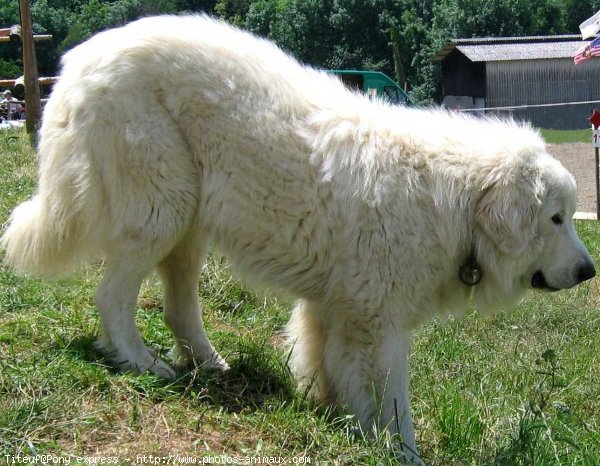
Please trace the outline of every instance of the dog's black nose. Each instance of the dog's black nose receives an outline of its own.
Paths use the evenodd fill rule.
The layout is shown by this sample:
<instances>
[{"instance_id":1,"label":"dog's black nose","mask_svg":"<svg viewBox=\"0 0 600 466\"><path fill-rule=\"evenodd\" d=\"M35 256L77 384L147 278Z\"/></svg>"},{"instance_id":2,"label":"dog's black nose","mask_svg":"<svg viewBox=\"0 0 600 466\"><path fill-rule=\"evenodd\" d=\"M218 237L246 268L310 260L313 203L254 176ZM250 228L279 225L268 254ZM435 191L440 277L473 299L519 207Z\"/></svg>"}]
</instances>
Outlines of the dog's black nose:
<instances>
[{"instance_id":1,"label":"dog's black nose","mask_svg":"<svg viewBox=\"0 0 600 466\"><path fill-rule=\"evenodd\" d=\"M579 269L577 275L577 283L580 283L596 276L596 272L594 264L590 261L586 261Z\"/></svg>"}]
</instances>

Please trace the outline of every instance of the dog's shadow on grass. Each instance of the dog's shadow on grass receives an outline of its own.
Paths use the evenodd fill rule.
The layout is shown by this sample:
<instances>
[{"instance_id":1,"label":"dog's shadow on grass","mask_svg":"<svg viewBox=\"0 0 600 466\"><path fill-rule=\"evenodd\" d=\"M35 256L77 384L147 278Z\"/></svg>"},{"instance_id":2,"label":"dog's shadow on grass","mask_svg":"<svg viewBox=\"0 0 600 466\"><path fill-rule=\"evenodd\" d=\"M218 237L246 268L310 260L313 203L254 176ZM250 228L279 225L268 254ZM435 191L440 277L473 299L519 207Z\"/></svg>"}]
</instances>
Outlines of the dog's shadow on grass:
<instances>
[{"instance_id":1,"label":"dog's shadow on grass","mask_svg":"<svg viewBox=\"0 0 600 466\"><path fill-rule=\"evenodd\" d=\"M215 371L207 371L200 368L180 372L180 378L171 385L178 388L183 394L198 399L201 403L220 407L231 412L239 412L248 410L259 409L273 402L279 403L283 400L293 400L297 395L293 380L283 364L277 361L245 360L243 354L240 358L232 360L230 369L223 373Z\"/></svg>"},{"instance_id":2,"label":"dog's shadow on grass","mask_svg":"<svg viewBox=\"0 0 600 466\"><path fill-rule=\"evenodd\" d=\"M281 354L267 344L259 346L240 343L237 349L227 356L231 368L227 371L206 370L201 367L178 369L175 380L168 380L149 374L123 374L109 358L95 347L96 338L92 336L83 336L70 342L69 347L72 356L85 362L96 365L109 372L109 377L127 377L131 385L146 396L159 401L176 394L204 405L210 405L235 413L262 408L272 402L279 402L286 400L299 399L293 378ZM170 363L165 350L159 350L160 356Z\"/></svg>"}]
</instances>

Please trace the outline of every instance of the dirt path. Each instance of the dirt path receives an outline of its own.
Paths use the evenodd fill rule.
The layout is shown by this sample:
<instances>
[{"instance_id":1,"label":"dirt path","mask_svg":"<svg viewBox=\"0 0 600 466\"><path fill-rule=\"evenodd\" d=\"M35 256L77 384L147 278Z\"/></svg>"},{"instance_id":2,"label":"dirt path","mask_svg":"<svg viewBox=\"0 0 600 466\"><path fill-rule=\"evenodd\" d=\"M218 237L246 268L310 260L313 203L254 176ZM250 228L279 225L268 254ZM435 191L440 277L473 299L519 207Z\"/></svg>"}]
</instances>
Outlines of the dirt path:
<instances>
[{"instance_id":1,"label":"dirt path","mask_svg":"<svg viewBox=\"0 0 600 466\"><path fill-rule=\"evenodd\" d=\"M549 153L562 162L565 167L574 175L577 181L578 189L578 206L577 210L580 212L596 212L595 160L594 149L591 143L550 144L547 145Z\"/></svg>"}]
</instances>

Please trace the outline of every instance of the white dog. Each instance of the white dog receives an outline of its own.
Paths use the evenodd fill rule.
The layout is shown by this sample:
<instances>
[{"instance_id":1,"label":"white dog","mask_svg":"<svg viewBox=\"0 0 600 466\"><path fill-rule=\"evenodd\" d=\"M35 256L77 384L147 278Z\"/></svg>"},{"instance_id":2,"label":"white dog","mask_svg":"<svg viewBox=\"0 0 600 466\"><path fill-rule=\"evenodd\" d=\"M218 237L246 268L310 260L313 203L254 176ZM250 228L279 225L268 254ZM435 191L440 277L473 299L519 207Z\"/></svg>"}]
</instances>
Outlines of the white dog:
<instances>
[{"instance_id":1,"label":"white dog","mask_svg":"<svg viewBox=\"0 0 600 466\"><path fill-rule=\"evenodd\" d=\"M102 346L123 369L174 377L174 371L144 344L135 326L133 311L142 279L157 266L165 285L165 320L175 336L177 364L199 363L224 370L228 366L205 335L198 300L198 279L210 241L215 243L246 276L300 298L288 326L292 368L298 379L324 401L339 404L355 414L365 431L377 426L401 434L407 459L419 464L409 404L407 359L412 329L435 314L459 312L467 308L471 295L481 310L513 304L530 288L553 290L571 287L596 275L592 259L577 236L571 219L576 206L575 179L547 153L537 132L514 123L464 117L438 111L394 107L350 92L334 77L300 65L272 44L207 17L159 17L140 20L122 28L104 32L65 54L61 77L46 107L40 137L40 170L37 196L16 208L3 238L7 262L20 271L52 276L72 270L85 261L102 255L106 261L105 275L95 295L103 326Z\"/></svg>"}]
</instances>

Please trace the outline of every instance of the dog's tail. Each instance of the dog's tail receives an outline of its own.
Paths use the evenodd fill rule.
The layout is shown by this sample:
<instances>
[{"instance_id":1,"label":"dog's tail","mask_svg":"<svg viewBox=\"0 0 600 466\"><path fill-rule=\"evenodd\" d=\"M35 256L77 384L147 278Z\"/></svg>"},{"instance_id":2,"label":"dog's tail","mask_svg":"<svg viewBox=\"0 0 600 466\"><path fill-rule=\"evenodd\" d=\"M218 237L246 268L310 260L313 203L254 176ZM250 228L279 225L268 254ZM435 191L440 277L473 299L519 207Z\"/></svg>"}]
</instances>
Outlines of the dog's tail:
<instances>
[{"instance_id":1,"label":"dog's tail","mask_svg":"<svg viewBox=\"0 0 600 466\"><path fill-rule=\"evenodd\" d=\"M49 203L47 197L42 194L37 194L34 198L19 205L12 213L8 227L1 238L0 243L5 252L5 262L18 272L25 273L46 277L54 277L66 274L79 266L84 260L81 237L75 216L67 215L59 198Z\"/></svg>"},{"instance_id":2,"label":"dog's tail","mask_svg":"<svg viewBox=\"0 0 600 466\"><path fill-rule=\"evenodd\" d=\"M5 250L5 263L18 272L49 278L54 278L74 271L93 255L97 255L97 237L94 224L99 225L101 220L98 210L93 210L99 201L91 201L90 182L85 179L90 171L90 166L80 154L71 131L67 131L58 117L69 113L60 95L59 98L48 102L53 116L43 126L38 150L40 163L37 193L33 198L19 205L13 210L7 227L0 240L0 247Z\"/></svg>"}]
</instances>

